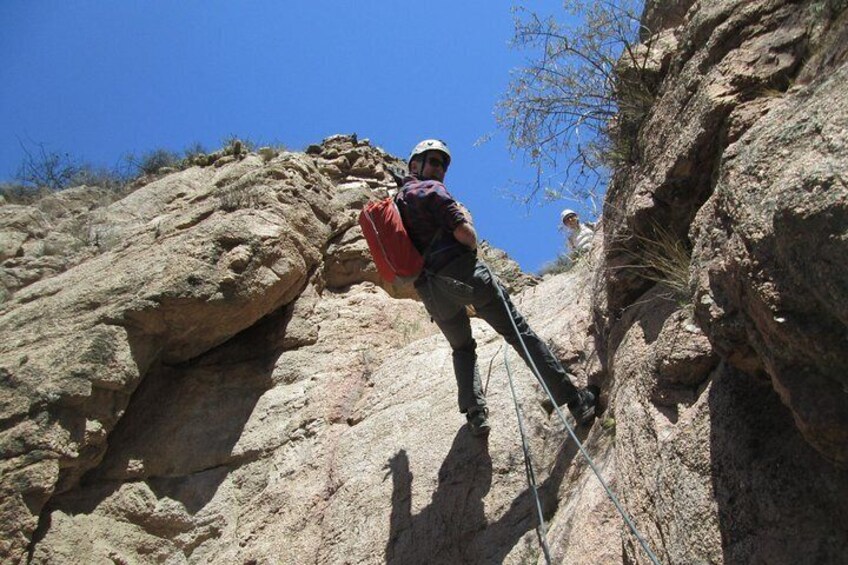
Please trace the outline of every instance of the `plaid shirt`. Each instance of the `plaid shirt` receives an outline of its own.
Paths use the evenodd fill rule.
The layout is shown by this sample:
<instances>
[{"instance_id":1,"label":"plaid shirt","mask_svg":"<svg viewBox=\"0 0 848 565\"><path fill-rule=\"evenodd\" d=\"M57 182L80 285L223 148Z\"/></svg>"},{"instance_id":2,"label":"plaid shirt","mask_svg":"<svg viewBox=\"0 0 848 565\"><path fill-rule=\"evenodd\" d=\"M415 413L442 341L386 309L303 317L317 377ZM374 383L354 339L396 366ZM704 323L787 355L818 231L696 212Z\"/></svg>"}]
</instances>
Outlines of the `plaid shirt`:
<instances>
[{"instance_id":1,"label":"plaid shirt","mask_svg":"<svg viewBox=\"0 0 848 565\"><path fill-rule=\"evenodd\" d=\"M442 183L433 180L423 181L407 176L404 180L404 185L396 200L405 226L416 248L423 254L430 247L429 252L425 258L425 268L435 273L456 257L470 250L455 239L452 234L456 228L467 221L457 202L450 194Z\"/></svg>"}]
</instances>

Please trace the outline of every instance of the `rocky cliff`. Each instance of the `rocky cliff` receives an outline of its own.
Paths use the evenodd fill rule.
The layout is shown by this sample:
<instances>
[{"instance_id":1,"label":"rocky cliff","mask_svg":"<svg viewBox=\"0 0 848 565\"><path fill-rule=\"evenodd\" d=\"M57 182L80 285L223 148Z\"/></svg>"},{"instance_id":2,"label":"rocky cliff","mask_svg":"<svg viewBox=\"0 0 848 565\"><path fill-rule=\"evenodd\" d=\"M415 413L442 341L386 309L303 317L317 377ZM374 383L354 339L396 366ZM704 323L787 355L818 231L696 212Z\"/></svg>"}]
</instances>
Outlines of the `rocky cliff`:
<instances>
[{"instance_id":1,"label":"rocky cliff","mask_svg":"<svg viewBox=\"0 0 848 565\"><path fill-rule=\"evenodd\" d=\"M233 155L163 176L112 204L104 191L85 187L62 192L29 206L4 205L2 210L3 285L0 358L2 381L2 538L0 552L4 561L65 562L232 561L293 562L380 561L392 554L405 561L433 550L429 544L395 548L390 538L407 535L401 500L404 492L428 498L440 473L451 477L441 496L468 488L483 489L476 470L493 478L490 451L461 429L447 347L408 288L381 287L355 219L367 199L383 196L396 184L387 170L397 160L356 137L336 136L301 153ZM510 532L486 550L504 556L531 526L527 493L514 505L523 488L511 444L496 459L512 487L496 494L504 524L487 535ZM535 283L501 253L484 245L482 251L513 291ZM419 519L417 530L444 537L445 560L457 550L457 532ZM487 518L479 496L467 532L481 530Z\"/></svg>"},{"instance_id":2,"label":"rocky cliff","mask_svg":"<svg viewBox=\"0 0 848 565\"><path fill-rule=\"evenodd\" d=\"M364 140L339 135L300 153L267 151L209 158L196 166L155 179L115 202L97 188L73 188L28 206L0 205L0 455L0 558L6 563L544 563L536 536L535 502L528 488L506 367L511 366L527 427L553 560L572 563L648 563L648 559L560 423L542 409L542 393L516 355L484 323L473 322L494 428L487 442L471 437L457 411L449 348L408 289L381 286L356 223L357 210L395 185L387 169L398 161ZM839 1L682 1L647 4L643 50L652 99L638 116L625 116L628 152L613 178L593 252L569 272L535 283L495 250L486 251L522 311L581 382L600 387L604 412L579 438L662 563L840 563L848 553L848 332L848 185L848 13Z\"/></svg>"},{"instance_id":3,"label":"rocky cliff","mask_svg":"<svg viewBox=\"0 0 848 565\"><path fill-rule=\"evenodd\" d=\"M632 150L616 172L604 206L606 249L595 285L594 304L608 410L616 415L616 482L665 563L840 563L848 553L848 476L845 469L848 457L848 268L848 64L848 14L845 2L764 1L648 2L642 54L648 54L645 72L653 97L642 115L630 116L632 137L621 141ZM633 541L626 541L627 559L642 560Z\"/></svg>"}]
</instances>

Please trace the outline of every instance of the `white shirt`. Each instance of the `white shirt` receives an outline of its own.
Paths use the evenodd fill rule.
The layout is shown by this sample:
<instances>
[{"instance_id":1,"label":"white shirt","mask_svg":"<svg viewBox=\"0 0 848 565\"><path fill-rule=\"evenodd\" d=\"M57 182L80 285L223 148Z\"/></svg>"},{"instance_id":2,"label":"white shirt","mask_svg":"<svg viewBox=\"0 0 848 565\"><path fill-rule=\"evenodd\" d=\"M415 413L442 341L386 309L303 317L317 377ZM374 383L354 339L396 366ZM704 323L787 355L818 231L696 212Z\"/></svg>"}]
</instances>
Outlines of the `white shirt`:
<instances>
[{"instance_id":1,"label":"white shirt","mask_svg":"<svg viewBox=\"0 0 848 565\"><path fill-rule=\"evenodd\" d=\"M591 247L594 234L593 230L581 222L577 228L572 231L568 238L569 243L573 251L577 253L581 253L589 250Z\"/></svg>"}]
</instances>

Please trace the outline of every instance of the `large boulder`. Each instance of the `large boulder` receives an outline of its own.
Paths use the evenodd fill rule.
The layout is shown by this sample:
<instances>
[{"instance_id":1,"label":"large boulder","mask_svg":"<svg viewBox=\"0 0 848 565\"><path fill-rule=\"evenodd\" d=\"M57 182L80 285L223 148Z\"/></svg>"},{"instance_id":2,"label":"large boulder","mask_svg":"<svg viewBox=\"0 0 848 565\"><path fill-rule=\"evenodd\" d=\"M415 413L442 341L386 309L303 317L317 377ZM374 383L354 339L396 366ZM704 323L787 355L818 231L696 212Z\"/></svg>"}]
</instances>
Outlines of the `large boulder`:
<instances>
[{"instance_id":1,"label":"large boulder","mask_svg":"<svg viewBox=\"0 0 848 565\"><path fill-rule=\"evenodd\" d=\"M351 227L349 202L341 198L334 182L319 171L320 160L303 154L284 153L266 162L254 154L220 167L194 167L155 180L114 203L96 209L91 196L106 198L102 191L81 189L60 193L28 206L2 206L4 280L13 280L0 311L0 331L4 337L0 346L2 480L2 539L0 553L10 558L24 554L44 504L54 495L75 488L82 476L100 463L136 389L147 376L198 357L294 301L317 271L330 239ZM378 163L384 154L366 143L340 137L326 143L373 156L369 163ZM375 167L368 169L369 182L355 202L364 202L381 181L392 182ZM37 269L43 256L60 257L53 270ZM77 244L56 249L69 232L80 236Z\"/></svg>"},{"instance_id":2,"label":"large boulder","mask_svg":"<svg viewBox=\"0 0 848 565\"><path fill-rule=\"evenodd\" d=\"M78 211L88 229L80 247L54 272L42 272L11 290L0 311L0 373L0 492L0 560L16 562L338 562L348 559L409 562L428 558L503 561L511 552L524 557L532 550L517 542L530 534L532 501L522 481L523 465L516 455L503 367L490 368L492 407L502 425L488 447L470 436L457 409L449 348L417 300L411 288L385 286L379 281L355 218L367 200L385 196L396 183L387 168L399 162L355 136L335 136L301 153L240 154L205 160L203 165L146 179L134 192L110 204ZM14 236L5 240L7 267L59 233L58 213L46 214L44 201L31 207L0 207ZM542 435L533 439L543 465L544 499L550 516L575 450L564 455ZM519 385L534 430L551 425L532 379L524 374ZM483 247L511 289L532 283L503 252ZM479 327L481 363L500 355L499 336ZM544 305L551 299L544 292L529 301L554 324L552 336L569 320ZM566 346L576 352L583 344L577 336ZM587 300L577 309L587 321ZM414 491L418 505L406 505ZM433 520L449 513L447 523Z\"/></svg>"},{"instance_id":3,"label":"large boulder","mask_svg":"<svg viewBox=\"0 0 848 565\"><path fill-rule=\"evenodd\" d=\"M826 456L848 465L848 348L845 341L848 324L848 272L843 261L848 254L848 159L848 67L844 64L828 76L809 85L792 90L725 152L714 192L706 206L700 211L693 230L697 247L693 262L697 268L695 303L700 321L719 351L741 369L767 374L807 440Z\"/></svg>"}]
</instances>

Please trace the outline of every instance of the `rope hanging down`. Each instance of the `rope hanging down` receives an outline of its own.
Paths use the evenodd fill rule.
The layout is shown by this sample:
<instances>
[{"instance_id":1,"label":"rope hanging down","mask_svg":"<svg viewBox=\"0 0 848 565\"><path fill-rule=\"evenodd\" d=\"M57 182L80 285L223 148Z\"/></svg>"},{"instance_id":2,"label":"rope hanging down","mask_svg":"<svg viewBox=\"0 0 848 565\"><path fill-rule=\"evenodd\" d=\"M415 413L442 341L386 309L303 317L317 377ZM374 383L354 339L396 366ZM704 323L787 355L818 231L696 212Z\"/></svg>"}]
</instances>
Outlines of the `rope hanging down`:
<instances>
[{"instance_id":1,"label":"rope hanging down","mask_svg":"<svg viewBox=\"0 0 848 565\"><path fill-rule=\"evenodd\" d=\"M540 498L537 487L528 444L520 409L508 360L508 351L504 348L504 360L516 412L524 456L525 468L528 484L534 497L539 522L536 529L538 538L546 559L546 564L551 565L551 560L550 552L546 538L546 527Z\"/></svg>"},{"instance_id":2,"label":"rope hanging down","mask_svg":"<svg viewBox=\"0 0 848 565\"><path fill-rule=\"evenodd\" d=\"M659 560L649 547L631 519L615 495L602 477L594 462L576 435L572 427L567 421L557 404L551 392L541 377L535 363L531 357L510 310L505 296L492 271L487 268L497 290L499 298L507 311L508 316L524 352L524 356L527 360L534 375L553 405L555 412L584 457L615 507L653 564L660 565ZM537 505L539 504L537 496Z\"/></svg>"}]
</instances>

